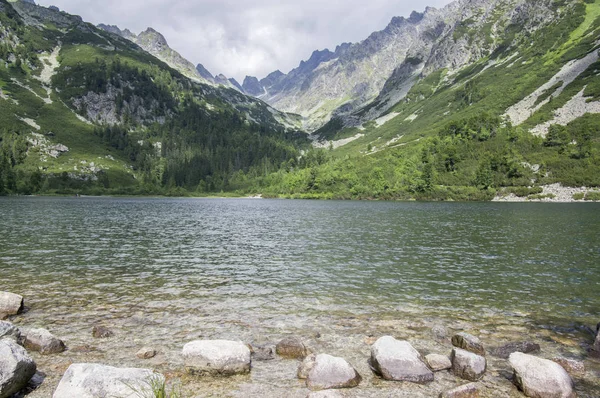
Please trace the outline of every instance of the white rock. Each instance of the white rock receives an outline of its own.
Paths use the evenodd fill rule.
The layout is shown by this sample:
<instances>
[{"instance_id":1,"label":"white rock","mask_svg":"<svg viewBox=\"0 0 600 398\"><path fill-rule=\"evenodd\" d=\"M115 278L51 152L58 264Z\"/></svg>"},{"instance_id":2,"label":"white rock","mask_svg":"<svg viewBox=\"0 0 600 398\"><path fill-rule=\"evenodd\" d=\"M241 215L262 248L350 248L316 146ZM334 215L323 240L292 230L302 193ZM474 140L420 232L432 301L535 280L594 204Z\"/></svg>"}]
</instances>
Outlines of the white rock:
<instances>
[{"instance_id":1,"label":"white rock","mask_svg":"<svg viewBox=\"0 0 600 398\"><path fill-rule=\"evenodd\" d=\"M45 329L40 328L38 329L30 329L25 331L24 344L25 348L32 351L38 351L42 354L54 354L63 352L66 348L64 342Z\"/></svg>"},{"instance_id":2,"label":"white rock","mask_svg":"<svg viewBox=\"0 0 600 398\"><path fill-rule=\"evenodd\" d=\"M36 365L24 348L13 341L8 339L0 340L0 398L4 398L8 397L24 388L36 372Z\"/></svg>"},{"instance_id":3,"label":"white rock","mask_svg":"<svg viewBox=\"0 0 600 398\"><path fill-rule=\"evenodd\" d=\"M371 365L374 371L382 376L385 380L408 381L418 383L426 383L434 380L434 375L424 362L419 352L407 341L399 341L390 336L384 336L377 340L371 349Z\"/></svg>"},{"instance_id":4,"label":"white rock","mask_svg":"<svg viewBox=\"0 0 600 398\"><path fill-rule=\"evenodd\" d=\"M572 398L576 396L573 390L573 381L567 372L558 364L552 361L517 352L510 355L509 361L514 371L514 382L517 387L523 391L526 396L533 398Z\"/></svg>"},{"instance_id":5,"label":"white rock","mask_svg":"<svg viewBox=\"0 0 600 398\"><path fill-rule=\"evenodd\" d=\"M358 386L362 379L358 373L345 359L325 354L318 354L314 359L308 372L307 385L311 390L321 390L337 388L350 388Z\"/></svg>"},{"instance_id":6,"label":"white rock","mask_svg":"<svg viewBox=\"0 0 600 398\"><path fill-rule=\"evenodd\" d=\"M23 310L23 297L19 295L8 292L0 291L0 314L11 315L15 315L19 313Z\"/></svg>"},{"instance_id":7,"label":"white rock","mask_svg":"<svg viewBox=\"0 0 600 398\"><path fill-rule=\"evenodd\" d=\"M80 363L71 365L66 371L53 395L53 398L137 398L141 396L147 396L151 392L150 385L151 380L155 379L163 382L165 377L148 369L128 368L118 368L97 364Z\"/></svg>"},{"instance_id":8,"label":"white rock","mask_svg":"<svg viewBox=\"0 0 600 398\"><path fill-rule=\"evenodd\" d=\"M182 352L186 368L193 373L220 375L230 375L250 372L251 358L251 354L250 350L245 344L240 341L212 340L201 340L188 343L185 345Z\"/></svg>"},{"instance_id":9,"label":"white rock","mask_svg":"<svg viewBox=\"0 0 600 398\"><path fill-rule=\"evenodd\" d=\"M426 361L430 368L435 372L452 368L452 363L448 357L444 355L434 354L430 354L425 357Z\"/></svg>"},{"instance_id":10,"label":"white rock","mask_svg":"<svg viewBox=\"0 0 600 398\"><path fill-rule=\"evenodd\" d=\"M459 348L453 348L451 357L452 367L452 373L457 376L470 381L476 381L482 378L485 373L487 364L485 357L479 355Z\"/></svg>"}]
</instances>

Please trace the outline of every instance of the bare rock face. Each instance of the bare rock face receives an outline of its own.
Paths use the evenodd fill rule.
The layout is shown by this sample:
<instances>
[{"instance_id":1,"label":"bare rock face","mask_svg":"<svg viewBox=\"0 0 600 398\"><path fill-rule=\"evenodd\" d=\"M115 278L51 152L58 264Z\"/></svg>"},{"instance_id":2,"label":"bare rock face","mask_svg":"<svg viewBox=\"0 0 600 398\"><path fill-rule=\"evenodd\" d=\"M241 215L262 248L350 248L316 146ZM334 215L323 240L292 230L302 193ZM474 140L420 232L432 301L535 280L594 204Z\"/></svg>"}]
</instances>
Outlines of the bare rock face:
<instances>
[{"instance_id":1,"label":"bare rock face","mask_svg":"<svg viewBox=\"0 0 600 398\"><path fill-rule=\"evenodd\" d=\"M9 315L16 315L22 312L24 307L24 301L22 296L12 293L8 292L0 291L0 314Z\"/></svg>"},{"instance_id":2,"label":"bare rock face","mask_svg":"<svg viewBox=\"0 0 600 398\"><path fill-rule=\"evenodd\" d=\"M449 369L452 367L452 363L448 357L444 355L434 354L430 354L426 356L425 355L425 359L430 368L435 372Z\"/></svg>"},{"instance_id":3,"label":"bare rock face","mask_svg":"<svg viewBox=\"0 0 600 398\"><path fill-rule=\"evenodd\" d=\"M64 342L45 329L40 328L38 329L30 329L25 332L24 343L25 348L32 351L37 351L44 355L55 354L63 352L66 348Z\"/></svg>"},{"instance_id":4,"label":"bare rock face","mask_svg":"<svg viewBox=\"0 0 600 398\"><path fill-rule=\"evenodd\" d=\"M509 361L514 371L514 383L527 397L536 398L573 398L576 396L573 390L573 381L566 371L558 364L552 361L521 353L514 353L509 356Z\"/></svg>"},{"instance_id":5,"label":"bare rock face","mask_svg":"<svg viewBox=\"0 0 600 398\"><path fill-rule=\"evenodd\" d=\"M363 378L358 373L345 359L325 354L311 355L306 358L301 365L298 372L299 378L306 378L308 387L313 390L337 389L342 388L352 388L358 386Z\"/></svg>"},{"instance_id":6,"label":"bare rock face","mask_svg":"<svg viewBox=\"0 0 600 398\"><path fill-rule=\"evenodd\" d=\"M452 373L457 376L470 381L476 381L482 378L485 373L487 364L485 357L479 355L459 348L454 348L451 355L452 367Z\"/></svg>"},{"instance_id":7,"label":"bare rock face","mask_svg":"<svg viewBox=\"0 0 600 398\"><path fill-rule=\"evenodd\" d=\"M237 374L249 373L251 365L251 353L249 348L243 343L239 341L213 340L198 340L186 344L183 349L183 355L186 368L193 373L227 376Z\"/></svg>"},{"instance_id":8,"label":"bare rock face","mask_svg":"<svg viewBox=\"0 0 600 398\"><path fill-rule=\"evenodd\" d=\"M418 383L426 383L434 380L434 375L424 362L420 354L409 342L397 340L390 336L384 336L377 340L371 349L371 356L370 363L373 370L387 380L402 381L406 381Z\"/></svg>"},{"instance_id":9,"label":"bare rock face","mask_svg":"<svg viewBox=\"0 0 600 398\"><path fill-rule=\"evenodd\" d=\"M6 321L0 321L0 339L10 339L17 343L21 343L21 333L19 329L11 323Z\"/></svg>"},{"instance_id":10,"label":"bare rock face","mask_svg":"<svg viewBox=\"0 0 600 398\"><path fill-rule=\"evenodd\" d=\"M10 339L0 340L0 398L6 398L11 396L25 387L36 372L36 364L23 347L22 347Z\"/></svg>"},{"instance_id":11,"label":"bare rock face","mask_svg":"<svg viewBox=\"0 0 600 398\"><path fill-rule=\"evenodd\" d=\"M492 355L505 359L509 358L510 354L517 352L528 353L537 352L540 350L540 346L538 344L531 342L526 341L520 342L509 343L497 348L492 351Z\"/></svg>"},{"instance_id":12,"label":"bare rock face","mask_svg":"<svg viewBox=\"0 0 600 398\"><path fill-rule=\"evenodd\" d=\"M288 358L303 358L308 355L308 351L306 347L302 341L298 338L294 337L287 337L279 342L276 346L276 353L281 356Z\"/></svg>"},{"instance_id":13,"label":"bare rock face","mask_svg":"<svg viewBox=\"0 0 600 398\"><path fill-rule=\"evenodd\" d=\"M479 398L480 395L479 392L480 389L478 383L470 383L455 388L440 394L439 398Z\"/></svg>"},{"instance_id":14,"label":"bare rock face","mask_svg":"<svg viewBox=\"0 0 600 398\"><path fill-rule=\"evenodd\" d=\"M149 369L127 368L118 368L97 364L92 364L83 363L79 364L72 364L66 371L53 395L53 398L88 398L111 397L130 398L139 397L141 393L148 390L150 381L155 380L160 382L164 381L164 376L156 373Z\"/></svg>"},{"instance_id":15,"label":"bare rock face","mask_svg":"<svg viewBox=\"0 0 600 398\"><path fill-rule=\"evenodd\" d=\"M479 355L485 355L485 350L479 338L464 332L462 332L457 334L452 337L452 342L453 346L472 352Z\"/></svg>"}]
</instances>

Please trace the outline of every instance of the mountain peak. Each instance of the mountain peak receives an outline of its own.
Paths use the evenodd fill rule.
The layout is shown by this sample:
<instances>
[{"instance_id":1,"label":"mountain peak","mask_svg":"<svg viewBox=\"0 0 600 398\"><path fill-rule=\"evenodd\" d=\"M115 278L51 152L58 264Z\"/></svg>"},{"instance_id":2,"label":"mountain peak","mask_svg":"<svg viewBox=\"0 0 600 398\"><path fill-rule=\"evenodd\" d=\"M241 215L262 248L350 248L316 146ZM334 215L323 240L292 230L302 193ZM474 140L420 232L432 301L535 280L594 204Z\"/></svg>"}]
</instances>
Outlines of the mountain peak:
<instances>
[{"instance_id":1,"label":"mountain peak","mask_svg":"<svg viewBox=\"0 0 600 398\"><path fill-rule=\"evenodd\" d=\"M148 27L144 32L140 33L139 38L142 39L151 39L158 45L164 46L168 46L167 40L166 39L161 33L150 27Z\"/></svg>"},{"instance_id":2,"label":"mountain peak","mask_svg":"<svg viewBox=\"0 0 600 398\"><path fill-rule=\"evenodd\" d=\"M212 81L214 80L214 76L201 64L196 65L196 69L200 75L202 77L210 81Z\"/></svg>"}]
</instances>

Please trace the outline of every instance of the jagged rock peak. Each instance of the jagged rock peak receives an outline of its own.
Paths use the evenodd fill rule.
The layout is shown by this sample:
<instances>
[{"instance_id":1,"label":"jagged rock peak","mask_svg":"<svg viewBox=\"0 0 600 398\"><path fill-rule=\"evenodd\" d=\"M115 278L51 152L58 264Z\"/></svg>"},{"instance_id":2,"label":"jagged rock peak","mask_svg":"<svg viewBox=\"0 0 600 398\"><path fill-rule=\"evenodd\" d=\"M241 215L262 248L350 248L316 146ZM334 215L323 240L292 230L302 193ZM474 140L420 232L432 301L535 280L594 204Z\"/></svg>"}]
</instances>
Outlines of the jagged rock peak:
<instances>
[{"instance_id":1,"label":"jagged rock peak","mask_svg":"<svg viewBox=\"0 0 600 398\"><path fill-rule=\"evenodd\" d=\"M157 44L164 46L168 46L167 40L166 39L161 33L150 27L148 27L144 32L140 33L139 37L142 38L152 38L156 43Z\"/></svg>"},{"instance_id":2,"label":"jagged rock peak","mask_svg":"<svg viewBox=\"0 0 600 398\"><path fill-rule=\"evenodd\" d=\"M214 80L214 76L201 64L196 65L196 69L200 75L202 77L208 80Z\"/></svg>"},{"instance_id":3,"label":"jagged rock peak","mask_svg":"<svg viewBox=\"0 0 600 398\"><path fill-rule=\"evenodd\" d=\"M258 96L263 95L265 91L257 78L252 76L246 76L244 80L242 85L244 92L250 95L254 96Z\"/></svg>"},{"instance_id":4,"label":"jagged rock peak","mask_svg":"<svg viewBox=\"0 0 600 398\"><path fill-rule=\"evenodd\" d=\"M233 86L235 88L241 92L242 92L243 94L244 90L241 84L234 78L229 78L228 80Z\"/></svg>"}]
</instances>

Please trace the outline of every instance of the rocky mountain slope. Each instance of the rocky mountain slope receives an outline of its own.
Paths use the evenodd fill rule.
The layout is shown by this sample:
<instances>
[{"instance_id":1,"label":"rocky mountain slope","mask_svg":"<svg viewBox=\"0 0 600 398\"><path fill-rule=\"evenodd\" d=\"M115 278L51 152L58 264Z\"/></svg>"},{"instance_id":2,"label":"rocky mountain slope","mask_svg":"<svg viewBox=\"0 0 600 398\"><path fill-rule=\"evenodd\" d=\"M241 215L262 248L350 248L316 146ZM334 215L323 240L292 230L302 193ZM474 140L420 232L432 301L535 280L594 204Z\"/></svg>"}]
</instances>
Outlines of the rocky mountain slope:
<instances>
[{"instance_id":1,"label":"rocky mountain slope","mask_svg":"<svg viewBox=\"0 0 600 398\"><path fill-rule=\"evenodd\" d=\"M561 17L557 12L560 2L554 1L498 0L458 0L441 9L428 8L422 13L414 12L409 18L395 17L383 31L376 32L360 43L339 45L333 52L327 50L315 51L308 61L304 61L287 75L277 71L261 80L251 77L246 78L243 88L247 93L259 97L279 109L300 114L305 117L306 127L313 130L322 126L334 116L343 118L345 125L360 125L366 121L375 119L405 97L412 86L418 81L440 70L445 70L451 74L490 55L507 40L518 25L521 32L532 32L543 27ZM369 104L372 104L357 117L356 112Z\"/></svg>"},{"instance_id":2,"label":"rocky mountain slope","mask_svg":"<svg viewBox=\"0 0 600 398\"><path fill-rule=\"evenodd\" d=\"M261 101L244 95L235 90L191 80L124 37L122 32L111 33L84 22L80 17L27 2L0 0L0 158L0 193L28 193L46 190L142 189L159 192L168 189L211 189L229 184L231 175L248 172L256 167L268 170L297 155L297 144L303 137L295 134L298 118L277 111ZM157 53L176 59L160 34L150 30L136 37L137 41Z\"/></svg>"}]
</instances>

